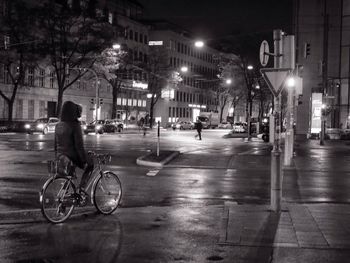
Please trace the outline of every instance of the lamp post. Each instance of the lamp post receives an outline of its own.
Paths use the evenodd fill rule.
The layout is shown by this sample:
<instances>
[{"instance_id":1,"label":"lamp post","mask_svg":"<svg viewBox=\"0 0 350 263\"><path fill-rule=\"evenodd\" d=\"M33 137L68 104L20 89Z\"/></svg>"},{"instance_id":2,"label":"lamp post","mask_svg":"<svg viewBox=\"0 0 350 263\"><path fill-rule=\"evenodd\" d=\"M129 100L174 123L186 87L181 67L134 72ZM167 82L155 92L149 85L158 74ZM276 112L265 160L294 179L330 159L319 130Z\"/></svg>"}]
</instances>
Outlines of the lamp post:
<instances>
[{"instance_id":1,"label":"lamp post","mask_svg":"<svg viewBox=\"0 0 350 263\"><path fill-rule=\"evenodd\" d=\"M325 131L326 126L325 124L326 120L325 122L325 117L326 105L324 104L322 104L321 109L321 128L320 141L320 145L324 145Z\"/></svg>"},{"instance_id":2,"label":"lamp post","mask_svg":"<svg viewBox=\"0 0 350 263\"><path fill-rule=\"evenodd\" d=\"M247 140L250 141L251 139L251 123L252 105L252 84L249 77L249 72L253 70L255 68L251 65L248 65L246 69L248 70L247 74L248 82L248 95L246 109L247 119Z\"/></svg>"},{"instance_id":3,"label":"lamp post","mask_svg":"<svg viewBox=\"0 0 350 263\"><path fill-rule=\"evenodd\" d=\"M294 131L293 126L294 122L293 105L293 99L295 91L295 80L293 77L289 77L286 82L288 90L287 104L286 121L285 145L284 152L284 165L286 166L290 166L293 154L294 148L293 150L294 138Z\"/></svg>"}]
</instances>

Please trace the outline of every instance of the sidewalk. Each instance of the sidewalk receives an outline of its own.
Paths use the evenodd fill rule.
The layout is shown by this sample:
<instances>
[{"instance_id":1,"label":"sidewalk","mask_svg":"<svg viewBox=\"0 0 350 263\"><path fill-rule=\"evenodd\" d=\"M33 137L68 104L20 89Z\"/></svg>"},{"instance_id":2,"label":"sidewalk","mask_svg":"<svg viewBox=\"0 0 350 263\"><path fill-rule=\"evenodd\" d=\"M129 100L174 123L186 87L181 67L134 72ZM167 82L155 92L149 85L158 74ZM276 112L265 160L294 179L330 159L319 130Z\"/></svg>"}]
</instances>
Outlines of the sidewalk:
<instances>
[{"instance_id":1,"label":"sidewalk","mask_svg":"<svg viewBox=\"0 0 350 263\"><path fill-rule=\"evenodd\" d=\"M238 205L226 203L224 211L222 232L220 236L220 244L232 246L257 246L280 247L330 249L350 249L350 205L324 204L285 204L281 213L275 213L270 211L268 206L264 205Z\"/></svg>"}]
</instances>

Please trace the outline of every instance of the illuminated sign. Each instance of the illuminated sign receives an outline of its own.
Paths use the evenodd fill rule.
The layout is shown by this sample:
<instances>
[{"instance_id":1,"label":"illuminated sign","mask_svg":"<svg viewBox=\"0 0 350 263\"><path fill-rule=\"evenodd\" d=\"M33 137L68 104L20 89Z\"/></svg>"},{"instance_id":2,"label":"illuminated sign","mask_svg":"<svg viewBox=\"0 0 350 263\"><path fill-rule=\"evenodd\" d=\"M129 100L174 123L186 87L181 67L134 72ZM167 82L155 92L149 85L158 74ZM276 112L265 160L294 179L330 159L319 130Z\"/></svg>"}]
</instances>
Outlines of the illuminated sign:
<instances>
[{"instance_id":1,"label":"illuminated sign","mask_svg":"<svg viewBox=\"0 0 350 263\"><path fill-rule=\"evenodd\" d=\"M151 46L159 46L163 45L163 41L149 41L148 45Z\"/></svg>"},{"instance_id":2,"label":"illuminated sign","mask_svg":"<svg viewBox=\"0 0 350 263\"><path fill-rule=\"evenodd\" d=\"M148 87L148 84L140 82L134 81L133 80L132 87L138 88L145 89L149 88Z\"/></svg>"},{"instance_id":3,"label":"illuminated sign","mask_svg":"<svg viewBox=\"0 0 350 263\"><path fill-rule=\"evenodd\" d=\"M192 104L187 105L192 108L201 108L205 109L206 107L206 105L200 105Z\"/></svg>"},{"instance_id":4,"label":"illuminated sign","mask_svg":"<svg viewBox=\"0 0 350 263\"><path fill-rule=\"evenodd\" d=\"M311 111L312 109L311 116L311 134L319 134L321 131L321 124L322 104L322 93L312 93L312 104Z\"/></svg>"},{"instance_id":5,"label":"illuminated sign","mask_svg":"<svg viewBox=\"0 0 350 263\"><path fill-rule=\"evenodd\" d=\"M163 89L161 95L162 98L173 99L175 98L174 91L174 89Z\"/></svg>"}]
</instances>

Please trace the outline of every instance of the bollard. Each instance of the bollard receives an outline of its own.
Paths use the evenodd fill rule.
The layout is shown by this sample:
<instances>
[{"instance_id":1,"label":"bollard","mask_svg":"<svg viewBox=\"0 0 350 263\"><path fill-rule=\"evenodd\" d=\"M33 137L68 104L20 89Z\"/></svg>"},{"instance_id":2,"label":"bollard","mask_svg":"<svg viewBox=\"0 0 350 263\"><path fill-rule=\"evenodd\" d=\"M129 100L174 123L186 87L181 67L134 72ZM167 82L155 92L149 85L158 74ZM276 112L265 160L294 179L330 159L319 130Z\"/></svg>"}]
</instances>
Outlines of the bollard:
<instances>
[{"instance_id":1,"label":"bollard","mask_svg":"<svg viewBox=\"0 0 350 263\"><path fill-rule=\"evenodd\" d=\"M159 156L160 148L160 121L158 121L157 134L157 156Z\"/></svg>"}]
</instances>

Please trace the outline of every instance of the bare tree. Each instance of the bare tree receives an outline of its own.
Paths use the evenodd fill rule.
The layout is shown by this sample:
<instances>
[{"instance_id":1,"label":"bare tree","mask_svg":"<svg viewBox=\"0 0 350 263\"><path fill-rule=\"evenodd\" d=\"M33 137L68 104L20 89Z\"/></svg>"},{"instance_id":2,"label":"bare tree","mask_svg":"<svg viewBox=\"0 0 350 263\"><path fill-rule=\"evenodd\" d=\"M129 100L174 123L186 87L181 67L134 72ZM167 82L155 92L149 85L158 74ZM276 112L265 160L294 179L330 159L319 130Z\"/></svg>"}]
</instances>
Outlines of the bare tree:
<instances>
[{"instance_id":1,"label":"bare tree","mask_svg":"<svg viewBox=\"0 0 350 263\"><path fill-rule=\"evenodd\" d=\"M153 128L154 107L161 97L162 90L170 83L176 86L183 79L176 72L172 71L170 66L168 62L168 58L167 51L164 47L159 46L155 46L150 49L148 59L140 68L147 74L148 78L148 92L150 95L150 121L150 128Z\"/></svg>"},{"instance_id":2,"label":"bare tree","mask_svg":"<svg viewBox=\"0 0 350 263\"><path fill-rule=\"evenodd\" d=\"M112 119L116 118L117 112L117 100L118 96L121 92L122 84L126 79L127 70L131 68L131 60L128 52L124 46L119 48L107 48L101 53L101 57L95 63L94 67L100 76L104 79L111 85L112 89Z\"/></svg>"},{"instance_id":3,"label":"bare tree","mask_svg":"<svg viewBox=\"0 0 350 263\"><path fill-rule=\"evenodd\" d=\"M69 68L91 68L95 61L97 56L107 47L112 45L112 39L113 31L105 16L98 17L95 13L96 7L96 1L92 0L86 1L72 1L71 6L66 1L62 0L60 1L49 1L42 4L37 10L37 15L39 22L41 42L39 46L41 51L46 57L47 63L53 68L56 78L58 89L56 116L59 112L62 105L63 95L66 90L85 73L81 71L71 79L69 79Z\"/></svg>"},{"instance_id":4,"label":"bare tree","mask_svg":"<svg viewBox=\"0 0 350 263\"><path fill-rule=\"evenodd\" d=\"M4 84L0 90L0 96L7 102L8 111L7 121L12 122L13 118L13 109L18 90L24 87L26 83L25 74L29 67L34 67L36 58L34 50L35 38L35 28L32 22L34 17L33 16L32 9L24 0L14 0L6 2L6 12L0 17L1 31L1 35L6 36L10 43L7 43L7 46L1 48L0 57L4 72ZM6 86L9 88L5 90Z\"/></svg>"}]
</instances>

